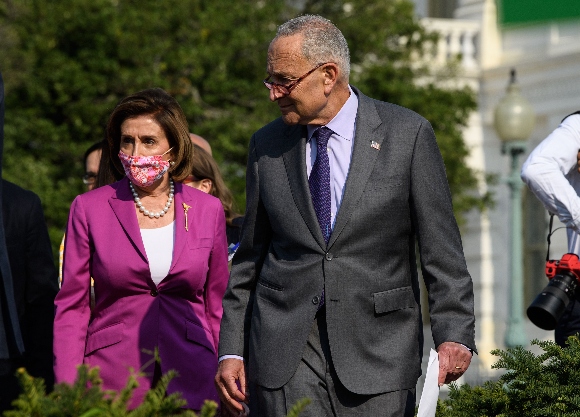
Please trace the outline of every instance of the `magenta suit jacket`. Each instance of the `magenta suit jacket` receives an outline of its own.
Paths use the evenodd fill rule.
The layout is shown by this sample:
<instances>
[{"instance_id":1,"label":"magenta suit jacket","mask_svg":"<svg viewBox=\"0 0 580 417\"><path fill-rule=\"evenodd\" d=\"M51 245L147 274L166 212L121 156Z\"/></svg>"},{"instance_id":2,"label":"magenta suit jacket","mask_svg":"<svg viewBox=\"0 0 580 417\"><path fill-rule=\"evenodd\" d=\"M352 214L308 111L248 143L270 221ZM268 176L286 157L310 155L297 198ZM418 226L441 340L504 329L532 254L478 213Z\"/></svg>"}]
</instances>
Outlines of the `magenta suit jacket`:
<instances>
[{"instance_id":1,"label":"magenta suit jacket","mask_svg":"<svg viewBox=\"0 0 580 417\"><path fill-rule=\"evenodd\" d=\"M118 182L78 196L71 206L66 235L63 269L63 285L55 300L54 347L55 360L54 367L57 382L72 382L75 378L77 365L84 363L93 366L99 366L104 388L118 390L124 387L131 371L142 371L144 376L139 378L139 386L133 397L132 406L138 405L151 385L154 370L153 351L158 347L162 374L173 368L180 374L169 385L169 392L181 391L188 403L187 408L199 409L206 399L219 400L213 382L217 367L217 350L222 309L222 298L228 281L227 252L224 210L219 200L198 190L175 182L175 230L173 258L169 274L156 286L151 278L147 257L141 237L133 198L126 177ZM95 305L92 315L89 306L90 280L92 276L95 284ZM187 229L184 203L190 207L187 213Z\"/></svg>"}]
</instances>

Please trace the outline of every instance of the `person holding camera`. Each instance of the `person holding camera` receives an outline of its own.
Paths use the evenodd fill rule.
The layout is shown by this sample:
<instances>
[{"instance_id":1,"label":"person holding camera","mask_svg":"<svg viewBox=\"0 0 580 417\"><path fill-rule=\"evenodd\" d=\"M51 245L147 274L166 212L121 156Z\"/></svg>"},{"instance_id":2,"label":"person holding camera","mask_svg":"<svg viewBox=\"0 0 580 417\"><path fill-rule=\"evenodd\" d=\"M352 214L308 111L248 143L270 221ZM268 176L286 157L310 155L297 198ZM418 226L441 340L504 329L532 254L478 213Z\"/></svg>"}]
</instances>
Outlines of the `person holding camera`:
<instances>
[{"instance_id":1,"label":"person holding camera","mask_svg":"<svg viewBox=\"0 0 580 417\"><path fill-rule=\"evenodd\" d=\"M521 177L535 196L540 200L549 212L555 215L567 226L568 252L573 254L580 255L580 171L578 167L580 144L580 110L564 118L559 126L535 148L524 163L521 173ZM568 337L580 333L580 300L577 292L558 321L555 331L555 340L558 345L564 346Z\"/></svg>"}]
</instances>

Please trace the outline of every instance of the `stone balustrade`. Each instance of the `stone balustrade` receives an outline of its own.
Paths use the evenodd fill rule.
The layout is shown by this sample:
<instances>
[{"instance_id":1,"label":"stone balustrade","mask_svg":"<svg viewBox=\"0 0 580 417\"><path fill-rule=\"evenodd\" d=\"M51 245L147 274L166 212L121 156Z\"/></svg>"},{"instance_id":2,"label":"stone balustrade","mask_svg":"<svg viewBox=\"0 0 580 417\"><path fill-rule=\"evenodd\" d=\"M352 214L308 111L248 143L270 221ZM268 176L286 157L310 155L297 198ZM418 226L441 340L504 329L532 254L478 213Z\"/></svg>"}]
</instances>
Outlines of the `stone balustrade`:
<instances>
[{"instance_id":1,"label":"stone balustrade","mask_svg":"<svg viewBox=\"0 0 580 417\"><path fill-rule=\"evenodd\" d=\"M481 28L479 21L431 18L425 18L420 21L428 31L438 32L440 36L437 47L433 49L433 55L430 57L436 65L443 66L449 62L458 59L463 69L468 73L478 72L480 68L479 59L479 39Z\"/></svg>"}]
</instances>

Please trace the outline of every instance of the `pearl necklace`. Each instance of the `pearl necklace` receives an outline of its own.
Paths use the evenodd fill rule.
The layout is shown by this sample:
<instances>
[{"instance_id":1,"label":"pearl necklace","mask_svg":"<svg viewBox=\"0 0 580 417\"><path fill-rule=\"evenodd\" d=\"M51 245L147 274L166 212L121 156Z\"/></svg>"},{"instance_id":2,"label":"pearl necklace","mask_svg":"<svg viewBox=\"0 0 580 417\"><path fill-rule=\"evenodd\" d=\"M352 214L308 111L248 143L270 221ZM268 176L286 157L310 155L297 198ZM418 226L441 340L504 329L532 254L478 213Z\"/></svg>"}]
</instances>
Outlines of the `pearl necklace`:
<instances>
[{"instance_id":1,"label":"pearl necklace","mask_svg":"<svg viewBox=\"0 0 580 417\"><path fill-rule=\"evenodd\" d=\"M145 209L140 199L131 182L129 181L130 188L136 205L140 212L152 219L155 218L157 219L164 216L168 211L172 203L174 195L174 184L172 179L170 177L170 189L169 193L168 200L165 206L161 211L157 213L151 212Z\"/></svg>"}]
</instances>

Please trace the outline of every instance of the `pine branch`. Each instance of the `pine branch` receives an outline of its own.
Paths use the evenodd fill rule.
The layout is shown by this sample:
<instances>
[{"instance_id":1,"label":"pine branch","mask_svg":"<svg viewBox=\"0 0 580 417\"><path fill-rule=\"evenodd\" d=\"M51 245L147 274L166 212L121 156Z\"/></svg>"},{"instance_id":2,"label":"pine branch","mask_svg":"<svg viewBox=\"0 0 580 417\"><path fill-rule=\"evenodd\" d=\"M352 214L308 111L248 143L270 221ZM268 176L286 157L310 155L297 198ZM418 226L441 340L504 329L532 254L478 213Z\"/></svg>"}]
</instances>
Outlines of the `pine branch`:
<instances>
[{"instance_id":1,"label":"pine branch","mask_svg":"<svg viewBox=\"0 0 580 417\"><path fill-rule=\"evenodd\" d=\"M311 402L312 401L308 398L302 398L304 399L300 399L297 403L293 405L287 416L288 417L298 417L298 416Z\"/></svg>"},{"instance_id":2,"label":"pine branch","mask_svg":"<svg viewBox=\"0 0 580 417\"><path fill-rule=\"evenodd\" d=\"M54 391L46 396L44 382L41 378L33 378L23 369L18 369L18 376L23 389L22 393L14 403L16 409L5 412L4 417L147 417L198 417L193 411L184 409L186 402L179 393L167 394L167 387L172 378L176 376L176 371L171 371L161 377L156 387L148 391L142 403L132 411L128 409L131 398L138 385L137 374L132 373L125 387L118 393L114 391L103 390L98 368L88 368L85 364L78 367L76 380L72 385L64 383L57 384ZM206 401L199 417L214 417L217 409L217 403L210 401Z\"/></svg>"}]
</instances>

